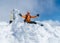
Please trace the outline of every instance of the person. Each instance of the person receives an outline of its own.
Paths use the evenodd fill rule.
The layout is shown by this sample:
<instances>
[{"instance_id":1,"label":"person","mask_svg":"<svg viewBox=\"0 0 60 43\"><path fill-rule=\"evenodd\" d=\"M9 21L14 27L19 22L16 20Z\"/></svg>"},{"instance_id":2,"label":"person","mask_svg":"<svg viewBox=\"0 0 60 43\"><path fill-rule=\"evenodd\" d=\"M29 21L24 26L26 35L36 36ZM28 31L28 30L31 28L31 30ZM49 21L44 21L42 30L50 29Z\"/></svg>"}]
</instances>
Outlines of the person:
<instances>
[{"instance_id":1,"label":"person","mask_svg":"<svg viewBox=\"0 0 60 43\"><path fill-rule=\"evenodd\" d=\"M30 12L26 12L28 13L25 15L20 14L22 13L18 14L23 18L24 18L24 22L30 23L33 24L38 24L34 21L31 21L31 18L34 18L39 17L39 14L35 15L37 16L32 16L31 17Z\"/></svg>"}]
</instances>

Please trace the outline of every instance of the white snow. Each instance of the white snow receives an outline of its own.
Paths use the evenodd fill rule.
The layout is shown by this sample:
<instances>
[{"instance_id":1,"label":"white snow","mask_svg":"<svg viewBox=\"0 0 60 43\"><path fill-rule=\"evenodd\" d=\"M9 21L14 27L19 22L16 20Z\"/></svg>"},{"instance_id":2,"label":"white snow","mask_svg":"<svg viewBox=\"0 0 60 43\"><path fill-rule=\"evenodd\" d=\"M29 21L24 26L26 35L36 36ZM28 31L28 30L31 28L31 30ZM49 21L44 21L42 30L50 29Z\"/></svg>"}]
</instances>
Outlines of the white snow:
<instances>
[{"instance_id":1,"label":"white snow","mask_svg":"<svg viewBox=\"0 0 60 43\"><path fill-rule=\"evenodd\" d=\"M60 43L60 22L50 21L40 21L42 22L38 21L36 22L40 23L40 24L30 24L29 24L21 22L9 24L5 22L0 22L0 43ZM41 23L44 24L44 26L40 26L40 25Z\"/></svg>"}]
</instances>

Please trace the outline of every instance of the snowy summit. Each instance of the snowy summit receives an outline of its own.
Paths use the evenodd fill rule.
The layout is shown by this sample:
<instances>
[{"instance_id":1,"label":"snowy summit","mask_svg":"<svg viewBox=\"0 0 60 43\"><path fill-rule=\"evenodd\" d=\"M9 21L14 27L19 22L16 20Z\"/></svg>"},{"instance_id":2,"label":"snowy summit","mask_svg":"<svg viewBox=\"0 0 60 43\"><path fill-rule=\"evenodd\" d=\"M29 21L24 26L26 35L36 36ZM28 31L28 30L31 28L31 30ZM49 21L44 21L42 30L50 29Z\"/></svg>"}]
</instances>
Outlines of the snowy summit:
<instances>
[{"instance_id":1,"label":"snowy summit","mask_svg":"<svg viewBox=\"0 0 60 43\"><path fill-rule=\"evenodd\" d=\"M60 41L59 42L60 38L60 26L59 22L49 21L41 21L43 22L36 21L40 24L30 24L21 22L15 23L10 24L10 26L8 23L4 22L1 23L0 21L0 43L59 43ZM41 23L45 25L44 26L40 26ZM53 24L53 22L54 22L54 23ZM2 24L2 25L1 26L1 24ZM56 25L55 26L55 24L56 24Z\"/></svg>"}]
</instances>

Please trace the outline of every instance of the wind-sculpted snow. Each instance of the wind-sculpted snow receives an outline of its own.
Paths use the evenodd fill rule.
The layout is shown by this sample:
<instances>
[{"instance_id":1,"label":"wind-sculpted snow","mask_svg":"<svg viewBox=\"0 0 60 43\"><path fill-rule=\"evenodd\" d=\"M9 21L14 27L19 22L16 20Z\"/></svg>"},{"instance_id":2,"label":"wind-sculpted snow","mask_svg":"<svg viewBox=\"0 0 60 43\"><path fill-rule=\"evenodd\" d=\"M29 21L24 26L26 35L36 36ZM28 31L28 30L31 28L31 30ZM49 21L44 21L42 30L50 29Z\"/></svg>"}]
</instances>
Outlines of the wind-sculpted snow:
<instances>
[{"instance_id":1,"label":"wind-sculpted snow","mask_svg":"<svg viewBox=\"0 0 60 43\"><path fill-rule=\"evenodd\" d=\"M37 21L39 23L37 24L30 24L21 22L9 24L5 22L3 22L1 23L0 21L0 43L60 43L60 22L56 23L58 22L54 22L54 23L49 21L45 21L41 22ZM40 24L43 24L45 26L40 26Z\"/></svg>"}]
</instances>

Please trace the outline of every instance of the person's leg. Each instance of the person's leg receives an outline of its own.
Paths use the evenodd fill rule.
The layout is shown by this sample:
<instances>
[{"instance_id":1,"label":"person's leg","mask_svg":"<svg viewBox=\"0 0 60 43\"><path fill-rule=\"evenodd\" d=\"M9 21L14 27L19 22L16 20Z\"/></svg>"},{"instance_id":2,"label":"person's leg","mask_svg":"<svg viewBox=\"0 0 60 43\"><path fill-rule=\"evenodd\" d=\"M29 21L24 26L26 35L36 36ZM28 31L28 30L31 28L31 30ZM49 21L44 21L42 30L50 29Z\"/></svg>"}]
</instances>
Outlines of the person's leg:
<instances>
[{"instance_id":1,"label":"person's leg","mask_svg":"<svg viewBox=\"0 0 60 43\"><path fill-rule=\"evenodd\" d=\"M38 24L34 21L31 21L27 23L34 24Z\"/></svg>"}]
</instances>

